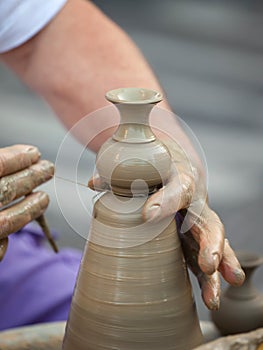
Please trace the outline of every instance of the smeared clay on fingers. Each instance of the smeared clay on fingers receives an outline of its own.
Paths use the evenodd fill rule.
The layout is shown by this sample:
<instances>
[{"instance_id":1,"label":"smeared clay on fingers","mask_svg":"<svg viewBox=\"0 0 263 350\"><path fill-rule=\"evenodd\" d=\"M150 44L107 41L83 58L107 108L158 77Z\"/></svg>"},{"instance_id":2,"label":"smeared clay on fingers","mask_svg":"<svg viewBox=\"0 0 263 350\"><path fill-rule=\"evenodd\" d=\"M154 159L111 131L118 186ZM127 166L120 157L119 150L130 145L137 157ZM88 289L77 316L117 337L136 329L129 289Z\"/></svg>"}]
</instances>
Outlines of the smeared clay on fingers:
<instances>
[{"instance_id":1,"label":"smeared clay on fingers","mask_svg":"<svg viewBox=\"0 0 263 350\"><path fill-rule=\"evenodd\" d=\"M174 214L181 209L186 208L189 206L193 198L194 190L195 185L193 179L189 175L185 174L181 174L180 176L174 176L170 182L156 193L151 196L146 203L143 211L143 215L145 220L158 222L164 218Z\"/></svg>"},{"instance_id":2,"label":"smeared clay on fingers","mask_svg":"<svg viewBox=\"0 0 263 350\"><path fill-rule=\"evenodd\" d=\"M245 274L241 267L239 262L236 256L227 239L225 239L225 244L224 248L223 257L220 265L219 270L226 281L232 285L238 286L242 285L245 279Z\"/></svg>"},{"instance_id":3,"label":"smeared clay on fingers","mask_svg":"<svg viewBox=\"0 0 263 350\"><path fill-rule=\"evenodd\" d=\"M205 205L203 210L200 216L196 217L194 213L190 211L190 217L193 222L191 229L191 231L195 239L200 245L200 250L199 254L198 261L200 267L203 272L209 275L213 274L218 268L221 260L224 248L224 228L222 223L220 219L217 214L206 205Z\"/></svg>"},{"instance_id":4,"label":"smeared clay on fingers","mask_svg":"<svg viewBox=\"0 0 263 350\"><path fill-rule=\"evenodd\" d=\"M39 160L40 156L40 152L36 147L28 145L15 145L10 147L0 148L0 177L11 174L26 168L35 163Z\"/></svg>"},{"instance_id":5,"label":"smeared clay on fingers","mask_svg":"<svg viewBox=\"0 0 263 350\"><path fill-rule=\"evenodd\" d=\"M49 201L48 195L46 193L39 191L40 192L35 192L27 196L19 202L0 212L0 239L7 237L10 234L17 231L28 223L42 215L45 211L48 205Z\"/></svg>"},{"instance_id":6,"label":"smeared clay on fingers","mask_svg":"<svg viewBox=\"0 0 263 350\"><path fill-rule=\"evenodd\" d=\"M8 204L14 200L30 193L38 186L51 179L54 174L54 166L50 161L43 160L25 169L10 175L6 175L0 179L0 208L3 206Z\"/></svg>"}]
</instances>

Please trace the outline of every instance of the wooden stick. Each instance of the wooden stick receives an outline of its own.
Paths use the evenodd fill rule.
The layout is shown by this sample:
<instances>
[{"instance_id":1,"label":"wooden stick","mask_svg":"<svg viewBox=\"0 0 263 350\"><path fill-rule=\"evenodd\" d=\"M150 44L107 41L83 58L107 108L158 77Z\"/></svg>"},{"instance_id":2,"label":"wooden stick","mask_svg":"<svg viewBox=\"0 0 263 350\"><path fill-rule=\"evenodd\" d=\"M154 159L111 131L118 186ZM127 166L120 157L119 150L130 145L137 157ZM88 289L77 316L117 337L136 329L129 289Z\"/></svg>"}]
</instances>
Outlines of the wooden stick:
<instances>
[{"instance_id":1,"label":"wooden stick","mask_svg":"<svg viewBox=\"0 0 263 350\"><path fill-rule=\"evenodd\" d=\"M55 253L58 253L59 250L52 236L49 228L46 221L44 214L43 214L37 218L36 219L46 237L49 242Z\"/></svg>"}]
</instances>

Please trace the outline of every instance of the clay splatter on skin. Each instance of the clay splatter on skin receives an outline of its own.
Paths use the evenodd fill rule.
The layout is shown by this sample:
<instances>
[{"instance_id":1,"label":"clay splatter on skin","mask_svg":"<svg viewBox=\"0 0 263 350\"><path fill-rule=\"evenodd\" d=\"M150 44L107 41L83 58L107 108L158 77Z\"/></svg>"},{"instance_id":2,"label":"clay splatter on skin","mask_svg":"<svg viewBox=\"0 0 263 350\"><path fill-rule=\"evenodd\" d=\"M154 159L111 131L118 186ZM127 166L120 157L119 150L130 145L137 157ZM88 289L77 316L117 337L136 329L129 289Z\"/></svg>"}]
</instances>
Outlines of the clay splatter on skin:
<instances>
[{"instance_id":1,"label":"clay splatter on skin","mask_svg":"<svg viewBox=\"0 0 263 350\"><path fill-rule=\"evenodd\" d=\"M37 162L40 157L40 153L36 147L21 145L13 145L15 146L6 147L0 150L0 177L17 172L18 171L24 169Z\"/></svg>"},{"instance_id":2,"label":"clay splatter on skin","mask_svg":"<svg viewBox=\"0 0 263 350\"><path fill-rule=\"evenodd\" d=\"M57 252L57 247L51 235L43 214L48 206L49 200L48 195L43 192L32 192L36 187L52 178L54 174L54 166L51 162L43 160L39 162L40 154L36 147L24 145L14 145L16 146L7 147L0 150L0 207L2 210L0 213L0 262L3 258L8 246L8 235L18 230L28 223L33 220L37 220L55 252ZM8 206L14 201L23 197L23 199Z\"/></svg>"},{"instance_id":3,"label":"clay splatter on skin","mask_svg":"<svg viewBox=\"0 0 263 350\"><path fill-rule=\"evenodd\" d=\"M54 174L54 165L48 161L43 160L25 169L10 175L5 176L0 179L0 207L8 204L14 200L30 193L38 186L51 179Z\"/></svg>"}]
</instances>

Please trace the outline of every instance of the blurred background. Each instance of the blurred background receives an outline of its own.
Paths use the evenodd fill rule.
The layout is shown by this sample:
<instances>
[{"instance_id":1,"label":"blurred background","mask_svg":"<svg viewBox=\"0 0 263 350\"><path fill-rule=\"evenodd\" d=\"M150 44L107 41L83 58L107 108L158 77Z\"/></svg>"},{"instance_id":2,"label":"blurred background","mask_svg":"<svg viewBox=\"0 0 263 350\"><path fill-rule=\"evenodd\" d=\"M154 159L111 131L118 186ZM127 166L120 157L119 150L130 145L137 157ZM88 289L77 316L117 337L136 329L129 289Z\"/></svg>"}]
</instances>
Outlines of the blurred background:
<instances>
[{"instance_id":1,"label":"blurred background","mask_svg":"<svg viewBox=\"0 0 263 350\"><path fill-rule=\"evenodd\" d=\"M226 227L226 234L235 249L244 249L262 254L263 247L262 228L263 194L263 28L263 1L169 0L147 0L141 1L127 0L96 0L95 3L108 15L125 29L141 49L152 66L163 86L173 110L186 122L196 135L205 153L209 175L209 193L211 206L219 213ZM18 143L34 144L40 148L43 158L55 161L59 147L67 132L54 116L48 106L19 82L13 74L6 70L4 66L0 66L0 147ZM50 226L60 233L60 246L67 245L82 249L85 241L76 231L75 224L71 227L63 217L69 215L72 220L84 232L88 232L90 216L83 214L83 203L91 210L94 193L82 186L78 186L81 193L82 202L72 200L71 191L75 189L75 184L57 179L60 200L58 204L55 192L54 180L42 187L50 194L51 202L47 215ZM82 183L86 184L94 168L95 155L87 151L82 157L78 171ZM198 287L195 281L193 281L200 319L208 319L208 314L201 302ZM73 139L66 135L66 139L72 147L72 154L82 152L83 148ZM63 164L64 178L70 178L71 154L70 153ZM256 273L255 284L263 291L263 268ZM61 205L65 216L60 210Z\"/></svg>"}]
</instances>

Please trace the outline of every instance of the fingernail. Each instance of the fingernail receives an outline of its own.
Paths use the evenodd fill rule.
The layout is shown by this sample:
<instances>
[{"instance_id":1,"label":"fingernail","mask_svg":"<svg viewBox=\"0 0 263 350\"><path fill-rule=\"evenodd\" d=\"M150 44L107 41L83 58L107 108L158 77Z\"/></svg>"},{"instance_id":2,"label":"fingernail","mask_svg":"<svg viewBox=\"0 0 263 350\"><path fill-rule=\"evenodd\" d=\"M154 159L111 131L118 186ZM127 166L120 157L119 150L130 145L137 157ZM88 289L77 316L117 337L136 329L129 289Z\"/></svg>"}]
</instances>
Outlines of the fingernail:
<instances>
[{"instance_id":1,"label":"fingernail","mask_svg":"<svg viewBox=\"0 0 263 350\"><path fill-rule=\"evenodd\" d=\"M237 285L241 285L244 281L246 276L245 275L244 271L239 269L237 269L234 274L235 274L235 277Z\"/></svg>"},{"instance_id":2,"label":"fingernail","mask_svg":"<svg viewBox=\"0 0 263 350\"><path fill-rule=\"evenodd\" d=\"M218 253L213 253L213 259L215 271L218 269L220 262L220 257Z\"/></svg>"},{"instance_id":3,"label":"fingernail","mask_svg":"<svg viewBox=\"0 0 263 350\"><path fill-rule=\"evenodd\" d=\"M49 203L49 197L46 193L41 191L42 192L38 192L38 205L40 206L41 210L46 209Z\"/></svg>"},{"instance_id":4,"label":"fingernail","mask_svg":"<svg viewBox=\"0 0 263 350\"><path fill-rule=\"evenodd\" d=\"M210 300L209 306L210 310L218 310L220 305L220 300L219 296L215 296L214 298Z\"/></svg>"},{"instance_id":5,"label":"fingernail","mask_svg":"<svg viewBox=\"0 0 263 350\"><path fill-rule=\"evenodd\" d=\"M25 151L29 154L33 154L32 155L40 157L41 155L41 154L38 149L37 147L31 146Z\"/></svg>"},{"instance_id":6,"label":"fingernail","mask_svg":"<svg viewBox=\"0 0 263 350\"><path fill-rule=\"evenodd\" d=\"M159 204L155 204L153 205L147 209L146 213L145 214L146 220L149 221L150 221L158 219L160 212L160 206Z\"/></svg>"},{"instance_id":7,"label":"fingernail","mask_svg":"<svg viewBox=\"0 0 263 350\"><path fill-rule=\"evenodd\" d=\"M40 166L41 165L43 170L45 173L46 177L53 176L55 171L55 167L53 163L49 161L45 160L43 160L40 162Z\"/></svg>"}]
</instances>

